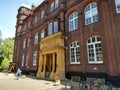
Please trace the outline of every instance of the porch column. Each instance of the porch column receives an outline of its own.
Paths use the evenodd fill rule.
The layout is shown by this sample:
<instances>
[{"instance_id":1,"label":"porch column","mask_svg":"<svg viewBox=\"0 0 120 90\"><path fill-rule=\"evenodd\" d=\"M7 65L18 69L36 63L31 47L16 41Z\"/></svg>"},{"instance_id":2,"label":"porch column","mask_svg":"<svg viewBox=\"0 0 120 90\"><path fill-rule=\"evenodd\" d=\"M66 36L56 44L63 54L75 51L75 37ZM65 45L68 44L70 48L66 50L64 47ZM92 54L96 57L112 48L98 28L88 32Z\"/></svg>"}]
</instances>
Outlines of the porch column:
<instances>
[{"instance_id":1,"label":"porch column","mask_svg":"<svg viewBox=\"0 0 120 90\"><path fill-rule=\"evenodd\" d=\"M43 70L45 73L46 69L46 55L44 55L44 68Z\"/></svg>"},{"instance_id":2,"label":"porch column","mask_svg":"<svg viewBox=\"0 0 120 90\"><path fill-rule=\"evenodd\" d=\"M55 53L51 54L53 55L53 60L52 65L53 63L52 68L52 72L56 71L55 70Z\"/></svg>"}]
</instances>

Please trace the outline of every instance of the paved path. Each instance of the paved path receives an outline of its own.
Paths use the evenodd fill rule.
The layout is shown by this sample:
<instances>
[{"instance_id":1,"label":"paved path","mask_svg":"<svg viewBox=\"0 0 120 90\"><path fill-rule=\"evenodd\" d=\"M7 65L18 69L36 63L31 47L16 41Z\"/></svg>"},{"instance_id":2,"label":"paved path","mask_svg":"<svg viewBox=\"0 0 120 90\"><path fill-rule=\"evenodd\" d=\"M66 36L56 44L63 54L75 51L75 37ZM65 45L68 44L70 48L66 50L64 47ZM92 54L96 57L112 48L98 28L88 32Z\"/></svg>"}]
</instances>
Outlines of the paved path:
<instances>
[{"instance_id":1,"label":"paved path","mask_svg":"<svg viewBox=\"0 0 120 90\"><path fill-rule=\"evenodd\" d=\"M53 81L49 81L37 79L32 77L31 79L31 77L27 77L23 79L22 78L18 80L16 80L16 78L14 74L1 73L0 71L0 90L71 90L69 89L65 89L65 86L64 85L54 86L54 82ZM75 90L77 90L76 88Z\"/></svg>"}]
</instances>

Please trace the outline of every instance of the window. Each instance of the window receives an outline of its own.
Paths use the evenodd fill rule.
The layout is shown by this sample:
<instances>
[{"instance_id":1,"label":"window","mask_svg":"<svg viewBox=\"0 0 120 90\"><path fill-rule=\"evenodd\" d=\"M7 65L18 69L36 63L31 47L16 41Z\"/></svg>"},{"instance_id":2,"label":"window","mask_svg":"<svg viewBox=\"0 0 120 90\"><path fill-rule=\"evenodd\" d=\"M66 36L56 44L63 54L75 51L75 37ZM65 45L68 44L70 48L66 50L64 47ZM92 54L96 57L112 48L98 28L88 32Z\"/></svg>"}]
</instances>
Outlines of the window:
<instances>
[{"instance_id":1,"label":"window","mask_svg":"<svg viewBox=\"0 0 120 90\"><path fill-rule=\"evenodd\" d=\"M56 9L59 5L59 0L55 0L55 7Z\"/></svg>"},{"instance_id":2,"label":"window","mask_svg":"<svg viewBox=\"0 0 120 90\"><path fill-rule=\"evenodd\" d=\"M54 33L58 32L58 22L54 22Z\"/></svg>"},{"instance_id":3,"label":"window","mask_svg":"<svg viewBox=\"0 0 120 90\"><path fill-rule=\"evenodd\" d=\"M87 40L87 46L88 58L88 62L91 63L103 63L103 56L101 42L101 38L96 36L92 37Z\"/></svg>"},{"instance_id":4,"label":"window","mask_svg":"<svg viewBox=\"0 0 120 90\"><path fill-rule=\"evenodd\" d=\"M37 51L35 51L33 55L33 66L36 66L37 62Z\"/></svg>"},{"instance_id":5,"label":"window","mask_svg":"<svg viewBox=\"0 0 120 90\"><path fill-rule=\"evenodd\" d=\"M69 18L69 31L74 31L72 30L78 29L78 13L76 12L74 13L72 13Z\"/></svg>"},{"instance_id":6,"label":"window","mask_svg":"<svg viewBox=\"0 0 120 90\"><path fill-rule=\"evenodd\" d=\"M48 28L48 35L52 34L52 23L49 23Z\"/></svg>"},{"instance_id":7,"label":"window","mask_svg":"<svg viewBox=\"0 0 120 90\"><path fill-rule=\"evenodd\" d=\"M84 13L85 11L85 24L87 25L98 21L98 15L97 4L96 3L92 3L90 4L86 7Z\"/></svg>"},{"instance_id":8,"label":"window","mask_svg":"<svg viewBox=\"0 0 120 90\"><path fill-rule=\"evenodd\" d=\"M37 23L37 14L34 19L34 22Z\"/></svg>"},{"instance_id":9,"label":"window","mask_svg":"<svg viewBox=\"0 0 120 90\"><path fill-rule=\"evenodd\" d=\"M34 37L34 45L38 43L38 33L36 33Z\"/></svg>"},{"instance_id":10,"label":"window","mask_svg":"<svg viewBox=\"0 0 120 90\"><path fill-rule=\"evenodd\" d=\"M27 48L26 47L26 39L24 39L23 44L23 49Z\"/></svg>"},{"instance_id":11,"label":"window","mask_svg":"<svg viewBox=\"0 0 120 90\"><path fill-rule=\"evenodd\" d=\"M28 66L28 54L26 57L26 66Z\"/></svg>"},{"instance_id":12,"label":"window","mask_svg":"<svg viewBox=\"0 0 120 90\"><path fill-rule=\"evenodd\" d=\"M41 15L41 19L43 19L44 15L44 10L42 10Z\"/></svg>"},{"instance_id":13,"label":"window","mask_svg":"<svg viewBox=\"0 0 120 90\"><path fill-rule=\"evenodd\" d=\"M29 28L31 26L31 22L29 20L28 25Z\"/></svg>"},{"instance_id":14,"label":"window","mask_svg":"<svg viewBox=\"0 0 120 90\"><path fill-rule=\"evenodd\" d=\"M119 13L120 13L120 0L115 0L116 8L116 12Z\"/></svg>"},{"instance_id":15,"label":"window","mask_svg":"<svg viewBox=\"0 0 120 90\"><path fill-rule=\"evenodd\" d=\"M44 28L41 32L41 38L45 38L44 37L45 32L44 34Z\"/></svg>"},{"instance_id":16,"label":"window","mask_svg":"<svg viewBox=\"0 0 120 90\"><path fill-rule=\"evenodd\" d=\"M70 63L73 64L80 64L80 47L79 42L75 41L76 42L72 42L70 45Z\"/></svg>"},{"instance_id":17,"label":"window","mask_svg":"<svg viewBox=\"0 0 120 90\"><path fill-rule=\"evenodd\" d=\"M30 45L30 38L28 38L27 47L31 46Z\"/></svg>"},{"instance_id":18,"label":"window","mask_svg":"<svg viewBox=\"0 0 120 90\"><path fill-rule=\"evenodd\" d=\"M54 9L54 2L52 2L50 6L50 11L53 11Z\"/></svg>"},{"instance_id":19,"label":"window","mask_svg":"<svg viewBox=\"0 0 120 90\"><path fill-rule=\"evenodd\" d=\"M22 59L21 66L24 66L24 56L23 54Z\"/></svg>"},{"instance_id":20,"label":"window","mask_svg":"<svg viewBox=\"0 0 120 90\"><path fill-rule=\"evenodd\" d=\"M27 26L26 28L26 23L23 27L23 30L26 30Z\"/></svg>"}]
</instances>

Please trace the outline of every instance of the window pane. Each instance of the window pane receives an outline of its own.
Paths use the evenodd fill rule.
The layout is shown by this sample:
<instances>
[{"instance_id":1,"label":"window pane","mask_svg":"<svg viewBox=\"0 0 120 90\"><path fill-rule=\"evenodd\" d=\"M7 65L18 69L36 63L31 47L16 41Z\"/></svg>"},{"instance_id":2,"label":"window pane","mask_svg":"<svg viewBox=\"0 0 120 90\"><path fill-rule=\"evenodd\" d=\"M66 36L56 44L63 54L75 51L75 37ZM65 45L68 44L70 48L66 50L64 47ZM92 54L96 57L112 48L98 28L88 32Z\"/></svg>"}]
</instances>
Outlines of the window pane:
<instances>
[{"instance_id":1,"label":"window pane","mask_svg":"<svg viewBox=\"0 0 120 90\"><path fill-rule=\"evenodd\" d=\"M50 11L53 11L54 9L54 2L52 2L50 6Z\"/></svg>"},{"instance_id":2,"label":"window pane","mask_svg":"<svg viewBox=\"0 0 120 90\"><path fill-rule=\"evenodd\" d=\"M48 35L52 34L52 23L50 23L48 27Z\"/></svg>"},{"instance_id":3,"label":"window pane","mask_svg":"<svg viewBox=\"0 0 120 90\"><path fill-rule=\"evenodd\" d=\"M58 22L54 22L54 33L58 32Z\"/></svg>"},{"instance_id":4,"label":"window pane","mask_svg":"<svg viewBox=\"0 0 120 90\"><path fill-rule=\"evenodd\" d=\"M56 9L59 5L59 0L55 0L55 7Z\"/></svg>"}]
</instances>

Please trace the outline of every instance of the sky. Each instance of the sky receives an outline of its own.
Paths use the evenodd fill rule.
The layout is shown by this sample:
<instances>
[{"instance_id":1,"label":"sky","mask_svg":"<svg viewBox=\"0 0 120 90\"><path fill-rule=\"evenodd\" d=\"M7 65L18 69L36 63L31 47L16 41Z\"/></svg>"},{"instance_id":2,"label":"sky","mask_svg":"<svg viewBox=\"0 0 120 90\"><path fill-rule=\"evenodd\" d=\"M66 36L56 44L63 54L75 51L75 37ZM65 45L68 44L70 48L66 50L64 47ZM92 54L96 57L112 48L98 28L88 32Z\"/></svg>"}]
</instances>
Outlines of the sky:
<instances>
[{"instance_id":1,"label":"sky","mask_svg":"<svg viewBox=\"0 0 120 90\"><path fill-rule=\"evenodd\" d=\"M2 39L15 37L15 32L16 28L15 30L16 22L17 19L16 18L18 11L19 7L23 4L25 4L29 6L31 6L33 4L37 6L42 2L45 0L0 0L0 29L2 33Z\"/></svg>"}]
</instances>

